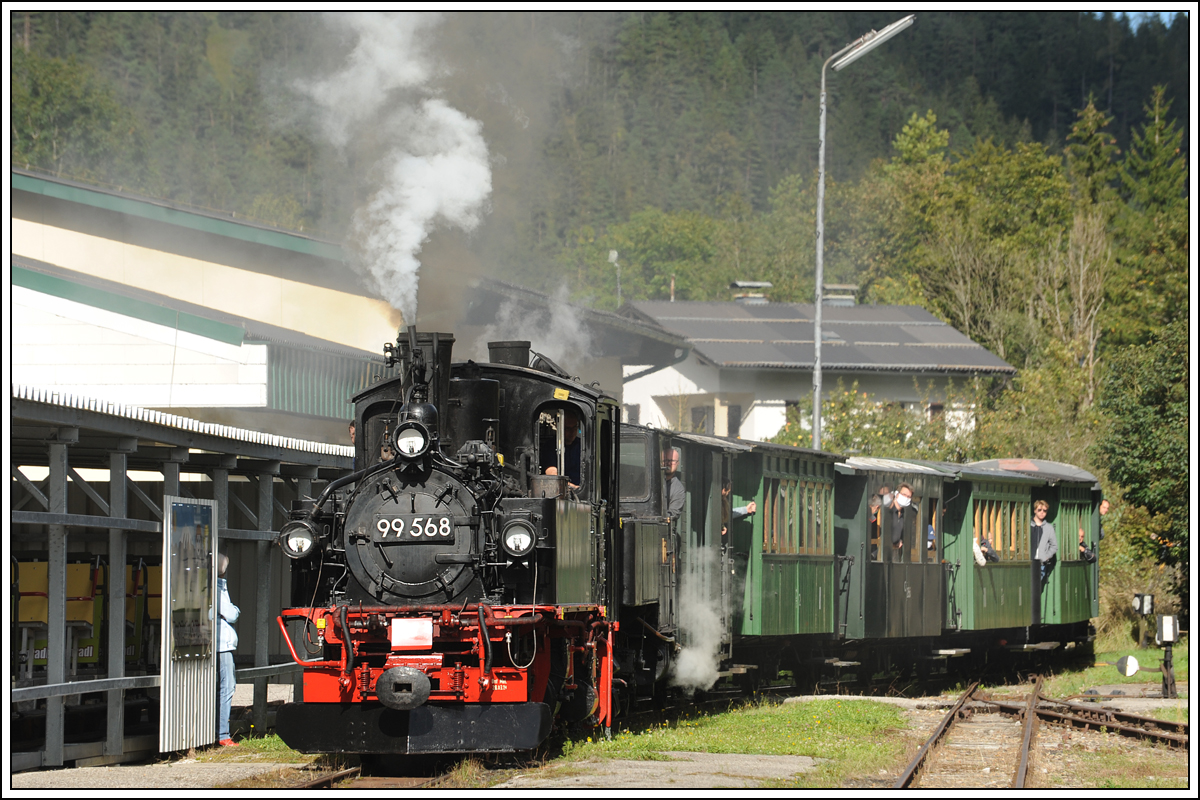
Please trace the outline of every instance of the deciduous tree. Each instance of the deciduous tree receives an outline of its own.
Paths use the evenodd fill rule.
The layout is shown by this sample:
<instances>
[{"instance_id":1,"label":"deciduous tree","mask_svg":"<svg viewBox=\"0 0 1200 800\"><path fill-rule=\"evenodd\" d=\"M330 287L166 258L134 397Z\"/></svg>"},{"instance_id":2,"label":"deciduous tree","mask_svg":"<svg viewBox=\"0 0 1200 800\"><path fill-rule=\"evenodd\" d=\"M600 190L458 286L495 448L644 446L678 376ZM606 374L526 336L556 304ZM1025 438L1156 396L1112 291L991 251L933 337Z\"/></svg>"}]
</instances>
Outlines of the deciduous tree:
<instances>
[{"instance_id":1,"label":"deciduous tree","mask_svg":"<svg viewBox=\"0 0 1200 800\"><path fill-rule=\"evenodd\" d=\"M1189 462L1189 349L1187 320L1170 323L1150 344L1124 347L1111 360L1099 404L1107 416L1107 426L1099 438L1098 449L1112 480L1124 488L1124 500L1148 510L1158 557L1162 563L1181 567L1181 591L1187 608L1190 543L1189 523L1193 506Z\"/></svg>"}]
</instances>

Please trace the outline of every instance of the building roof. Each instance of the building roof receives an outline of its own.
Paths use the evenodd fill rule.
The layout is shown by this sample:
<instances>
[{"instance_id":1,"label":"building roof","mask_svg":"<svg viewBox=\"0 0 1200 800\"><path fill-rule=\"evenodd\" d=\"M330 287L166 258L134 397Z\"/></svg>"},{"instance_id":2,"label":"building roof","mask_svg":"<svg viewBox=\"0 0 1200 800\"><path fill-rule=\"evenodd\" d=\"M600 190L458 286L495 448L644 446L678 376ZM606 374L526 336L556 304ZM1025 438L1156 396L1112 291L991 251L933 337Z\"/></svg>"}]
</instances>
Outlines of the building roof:
<instances>
[{"instance_id":1,"label":"building roof","mask_svg":"<svg viewBox=\"0 0 1200 800\"><path fill-rule=\"evenodd\" d=\"M822 366L823 370L959 373L1015 375L1015 368L920 307L860 305L844 307L826 305L822 314ZM688 340L697 356L719 367L733 368L812 370L814 363L814 305L781 303L750 305L731 302L688 302L640 301L627 304L622 311L635 319L653 323Z\"/></svg>"},{"instance_id":2,"label":"building roof","mask_svg":"<svg viewBox=\"0 0 1200 800\"><path fill-rule=\"evenodd\" d=\"M260 223L232 213L194 207L181 203L145 196L119 188L114 189L13 167L9 181L14 192L23 192L139 218L149 222L166 224L218 236L337 261L342 259L341 245L298 232Z\"/></svg>"},{"instance_id":3,"label":"building roof","mask_svg":"<svg viewBox=\"0 0 1200 800\"><path fill-rule=\"evenodd\" d=\"M973 462L972 466L981 468L1000 469L1043 478L1051 485L1061 482L1087 483L1098 489L1099 485L1098 478L1092 474L1075 466L1059 462L1035 459L1009 458Z\"/></svg>"},{"instance_id":4,"label":"building roof","mask_svg":"<svg viewBox=\"0 0 1200 800\"><path fill-rule=\"evenodd\" d=\"M238 427L205 422L164 412L36 387L13 385L11 389L12 417L16 431L11 432L10 441L17 458L41 453L41 442L53 436L58 426L66 425L134 437L165 445L234 454L251 458L279 459L281 455L293 462L348 469L352 466L353 447L286 437ZM113 443L104 441L87 454L96 464L74 452L72 458L82 466L105 466L107 454Z\"/></svg>"}]
</instances>

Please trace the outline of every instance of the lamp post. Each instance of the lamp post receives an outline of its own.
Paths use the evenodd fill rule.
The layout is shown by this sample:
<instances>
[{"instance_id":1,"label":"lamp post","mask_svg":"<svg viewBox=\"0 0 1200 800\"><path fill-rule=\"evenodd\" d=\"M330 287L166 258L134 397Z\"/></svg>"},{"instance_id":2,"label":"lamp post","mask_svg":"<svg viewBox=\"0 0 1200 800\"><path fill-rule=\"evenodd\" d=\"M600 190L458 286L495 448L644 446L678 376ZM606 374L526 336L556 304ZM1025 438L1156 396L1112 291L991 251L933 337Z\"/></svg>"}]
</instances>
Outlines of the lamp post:
<instances>
[{"instance_id":1,"label":"lamp post","mask_svg":"<svg viewBox=\"0 0 1200 800\"><path fill-rule=\"evenodd\" d=\"M877 32L872 30L827 59L822 68L820 98L819 145L819 176L817 200L814 343L815 353L813 379L813 449L819 450L821 446L821 407L822 385L821 356L822 334L823 256L823 209L825 174L826 94L826 69L834 60L833 69L840 70L912 25L916 15L909 15Z\"/></svg>"}]
</instances>

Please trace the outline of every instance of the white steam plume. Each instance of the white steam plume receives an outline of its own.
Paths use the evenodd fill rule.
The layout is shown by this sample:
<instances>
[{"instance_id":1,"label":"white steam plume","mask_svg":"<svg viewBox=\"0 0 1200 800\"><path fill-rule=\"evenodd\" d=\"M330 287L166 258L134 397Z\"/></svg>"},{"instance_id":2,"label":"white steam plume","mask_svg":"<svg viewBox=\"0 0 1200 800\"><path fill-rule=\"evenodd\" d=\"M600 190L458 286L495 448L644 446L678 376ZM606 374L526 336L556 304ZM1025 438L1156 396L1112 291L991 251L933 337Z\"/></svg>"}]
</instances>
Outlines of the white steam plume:
<instances>
[{"instance_id":1,"label":"white steam plume","mask_svg":"<svg viewBox=\"0 0 1200 800\"><path fill-rule=\"evenodd\" d=\"M681 574L679 592L679 624L684 644L673 665L671 682L686 689L708 690L719 678L719 656L723 631L722 606L719 589L720 579L719 556L709 548L697 547L689 553L689 569Z\"/></svg>"},{"instance_id":2,"label":"white steam plume","mask_svg":"<svg viewBox=\"0 0 1200 800\"><path fill-rule=\"evenodd\" d=\"M343 150L353 145L357 133L390 144L390 150L370 172L381 188L355 213L352 232L376 291L402 313L407 324L416 322L418 255L436 225L449 224L470 232L478 227L493 185L481 124L453 108L436 95L431 83L438 74L423 48L439 21L438 15L411 13L353 13L328 16L329 25L356 38L355 47L339 71L320 80L293 84L317 106L317 124L331 143Z\"/></svg>"}]
</instances>

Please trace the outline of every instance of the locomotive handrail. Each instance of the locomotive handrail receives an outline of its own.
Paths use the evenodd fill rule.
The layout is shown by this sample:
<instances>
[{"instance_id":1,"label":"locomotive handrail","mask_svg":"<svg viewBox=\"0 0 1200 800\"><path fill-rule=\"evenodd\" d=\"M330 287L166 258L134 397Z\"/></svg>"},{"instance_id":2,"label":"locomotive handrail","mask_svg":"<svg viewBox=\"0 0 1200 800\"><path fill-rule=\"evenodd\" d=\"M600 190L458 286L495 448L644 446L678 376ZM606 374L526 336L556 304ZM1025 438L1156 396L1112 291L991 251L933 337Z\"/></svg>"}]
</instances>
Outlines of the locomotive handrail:
<instances>
[{"instance_id":1,"label":"locomotive handrail","mask_svg":"<svg viewBox=\"0 0 1200 800\"><path fill-rule=\"evenodd\" d=\"M313 507L307 513L310 519L323 506L332 492L350 483L355 482L396 466L398 459L393 458L362 469L337 479L329 483L313 503Z\"/></svg>"},{"instance_id":2,"label":"locomotive handrail","mask_svg":"<svg viewBox=\"0 0 1200 800\"><path fill-rule=\"evenodd\" d=\"M485 677L490 675L493 661L493 654L491 646L490 636L487 633L487 609L483 604L479 604L477 608L480 628L480 635L484 652L484 660L483 671Z\"/></svg>"},{"instance_id":3,"label":"locomotive handrail","mask_svg":"<svg viewBox=\"0 0 1200 800\"><path fill-rule=\"evenodd\" d=\"M306 660L301 660L296 651L285 625L285 619L308 619L306 615L296 614L288 614L284 612L277 617L277 622L280 628L284 640L287 644L290 652L295 663L303 666L330 665L335 662L325 660L314 661Z\"/></svg>"},{"instance_id":4,"label":"locomotive handrail","mask_svg":"<svg viewBox=\"0 0 1200 800\"><path fill-rule=\"evenodd\" d=\"M347 675L353 672L354 664L353 641L351 637L347 617L348 605L341 605L339 611L338 620L343 640L343 674Z\"/></svg>"}]
</instances>

